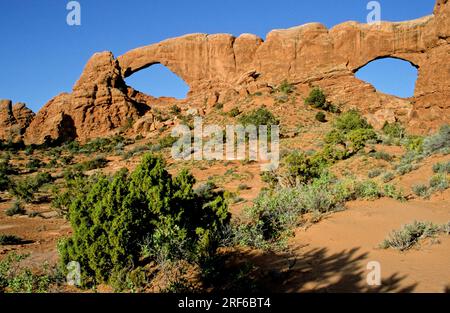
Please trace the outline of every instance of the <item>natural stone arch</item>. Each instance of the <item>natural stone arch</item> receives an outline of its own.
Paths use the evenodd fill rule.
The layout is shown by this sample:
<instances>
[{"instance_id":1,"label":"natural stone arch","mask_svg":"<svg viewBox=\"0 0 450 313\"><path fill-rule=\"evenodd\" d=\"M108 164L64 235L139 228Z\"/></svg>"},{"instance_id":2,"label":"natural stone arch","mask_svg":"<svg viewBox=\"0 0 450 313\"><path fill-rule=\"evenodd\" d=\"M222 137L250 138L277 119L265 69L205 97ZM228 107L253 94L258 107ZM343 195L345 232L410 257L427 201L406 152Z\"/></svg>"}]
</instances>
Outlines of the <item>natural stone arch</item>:
<instances>
[{"instance_id":1,"label":"natural stone arch","mask_svg":"<svg viewBox=\"0 0 450 313\"><path fill-rule=\"evenodd\" d=\"M361 66L358 67L352 70L353 73L357 73L358 71L366 66L371 63L378 60L389 59L394 59L403 61L408 63L413 67L417 69L420 69L420 66L412 61L405 58L399 57L398 56L384 55L385 56L380 56L373 59L372 59Z\"/></svg>"},{"instance_id":2,"label":"natural stone arch","mask_svg":"<svg viewBox=\"0 0 450 313\"><path fill-rule=\"evenodd\" d=\"M418 69L421 68L412 62L399 57L383 56L374 59L355 70L353 73L356 78L370 84L379 92L405 99L410 98L414 96L419 73ZM409 81L413 77L401 77L399 73L394 72L392 68L386 68L387 64L383 64L382 60L389 61L395 61L396 69L404 71L403 74L407 72L408 75L413 75L414 77L413 81ZM401 89L387 91L379 85L386 85L386 77L390 78L394 80L393 85ZM379 82L379 77L373 76L373 72L365 72L365 70L373 70L376 68L378 72L381 68L387 70L383 74L383 82ZM408 94L401 93L402 87L404 91L408 90ZM386 89L391 89L391 85ZM388 65L391 66L392 62ZM378 78L378 84L376 83Z\"/></svg>"},{"instance_id":3,"label":"natural stone arch","mask_svg":"<svg viewBox=\"0 0 450 313\"><path fill-rule=\"evenodd\" d=\"M53 117L63 113L72 116L79 140L93 138L114 132L131 118L140 118L150 109L124 83L123 78L137 71L157 63L163 64L190 86L187 102L205 112L218 102L229 102L238 97L245 97L259 90L272 91L275 86L286 78L306 94L312 85L322 87L331 97L331 101L343 103L348 107L358 107L365 116L378 116L379 110L389 110L389 116L401 119L415 132L426 133L442 124L450 121L449 84L450 62L450 0L436 0L434 14L415 20L403 22L383 22L379 25L371 25L354 22L343 23L330 29L319 23L313 23L285 30L270 31L265 41L255 35L245 34L237 37L227 34L191 34L132 50L115 59L110 52L97 53L89 61L71 93L59 95L47 103L36 116L24 135L25 143L40 143L45 136L57 137L61 121ZM407 60L419 68L414 97L408 101L376 92L373 87L354 77L354 71L379 57L392 57Z\"/></svg>"},{"instance_id":4,"label":"natural stone arch","mask_svg":"<svg viewBox=\"0 0 450 313\"><path fill-rule=\"evenodd\" d=\"M229 89L241 75L253 69L254 58L256 51L262 43L262 39L254 35L244 34L237 38L229 34L216 34L212 35L202 34L193 34L175 38L169 39L159 43L135 49L125 53L117 58L125 78L137 71L156 63L160 63L168 68L187 83L193 93L203 90L207 87L220 87L225 86Z\"/></svg>"},{"instance_id":5,"label":"natural stone arch","mask_svg":"<svg viewBox=\"0 0 450 313\"><path fill-rule=\"evenodd\" d=\"M185 80L175 73L169 68L160 62L152 62L147 65L141 67L132 72L130 71L124 74L124 79L127 86L137 90L142 93L152 97L165 97L170 98L185 99L189 93L190 89L189 84ZM182 97L176 97L173 95L168 94L160 95L156 95L151 92L149 92L145 89L138 87L134 86L134 84L130 82L131 77L139 73L143 74L147 71L152 71L151 67L156 67L159 65L166 71L171 73L176 79L180 80L175 82L171 82L171 84L184 84L187 88L186 94ZM150 85L150 81L148 84ZM162 69L157 69L160 70ZM174 87L176 86L171 86Z\"/></svg>"}]
</instances>

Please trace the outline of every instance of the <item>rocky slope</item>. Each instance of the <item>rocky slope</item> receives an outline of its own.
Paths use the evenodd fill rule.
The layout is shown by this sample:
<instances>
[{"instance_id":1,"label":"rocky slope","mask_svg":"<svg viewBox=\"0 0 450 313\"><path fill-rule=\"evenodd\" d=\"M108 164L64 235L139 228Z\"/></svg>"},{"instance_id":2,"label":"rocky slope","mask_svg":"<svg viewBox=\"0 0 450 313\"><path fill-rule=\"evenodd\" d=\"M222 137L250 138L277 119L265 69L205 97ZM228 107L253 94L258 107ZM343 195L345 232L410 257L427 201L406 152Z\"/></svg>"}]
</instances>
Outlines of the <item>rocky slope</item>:
<instances>
[{"instance_id":1,"label":"rocky slope","mask_svg":"<svg viewBox=\"0 0 450 313\"><path fill-rule=\"evenodd\" d=\"M156 128L151 110L154 101L162 102L133 90L125 84L124 78L155 64L163 64L189 84L190 91L185 102L205 112L217 102L226 103L257 92L269 93L272 88L284 80L294 83L299 91L306 96L312 86L321 86L335 103L343 103L346 108L357 107L376 127L381 127L384 121L400 120L408 125L411 132L426 133L442 124L450 122L450 3L446 0L437 0L433 15L411 21L371 25L347 22L328 29L323 24L313 23L289 29L270 31L265 40L247 33L236 38L227 34L192 34L132 50L116 58L109 52L95 54L89 61L71 94L62 94L49 101L36 116L24 135L25 142L38 144L50 140L78 139L82 141L101 136L108 136L133 123L140 126L136 132L149 131ZM393 57L408 61L418 69L419 75L414 96L409 99L402 99L377 92L371 85L355 78L356 71L374 59Z\"/></svg>"}]
</instances>

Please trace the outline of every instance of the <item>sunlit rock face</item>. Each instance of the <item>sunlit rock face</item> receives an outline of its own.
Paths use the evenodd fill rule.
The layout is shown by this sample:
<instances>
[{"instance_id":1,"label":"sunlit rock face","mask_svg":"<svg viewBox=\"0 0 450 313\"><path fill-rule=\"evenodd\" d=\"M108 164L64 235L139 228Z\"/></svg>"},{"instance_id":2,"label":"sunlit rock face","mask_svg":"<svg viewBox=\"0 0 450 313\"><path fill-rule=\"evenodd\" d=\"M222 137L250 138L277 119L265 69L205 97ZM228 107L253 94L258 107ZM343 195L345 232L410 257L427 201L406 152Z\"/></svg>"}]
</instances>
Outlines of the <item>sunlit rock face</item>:
<instances>
[{"instance_id":1,"label":"sunlit rock face","mask_svg":"<svg viewBox=\"0 0 450 313\"><path fill-rule=\"evenodd\" d=\"M64 137L72 137L82 141L97 137L111 135L130 120L138 121L139 131L154 129L151 107L153 101L165 101L138 92L125 85L124 78L138 71L156 64L163 64L187 83L191 87L185 102L205 112L217 102L227 102L260 91L268 91L284 80L295 83L298 90L307 92L311 86L321 86L334 102L343 104L347 108L357 108L377 127L381 127L384 121L399 120L407 124L410 130L417 133L427 133L445 123L450 123L450 3L446 0L437 0L433 15L411 21L368 25L354 22L347 22L328 29L323 24L313 23L284 30L273 30L264 40L254 35L246 34L236 37L226 34L191 34L132 50L116 58L109 52L94 54L70 94L62 94L51 100L42 108L26 131L24 139L28 143L41 143L47 140L58 140ZM418 78L413 98L404 99L377 92L373 86L355 78L355 72L373 60L385 57L392 57L408 61L418 69Z\"/></svg>"}]
</instances>

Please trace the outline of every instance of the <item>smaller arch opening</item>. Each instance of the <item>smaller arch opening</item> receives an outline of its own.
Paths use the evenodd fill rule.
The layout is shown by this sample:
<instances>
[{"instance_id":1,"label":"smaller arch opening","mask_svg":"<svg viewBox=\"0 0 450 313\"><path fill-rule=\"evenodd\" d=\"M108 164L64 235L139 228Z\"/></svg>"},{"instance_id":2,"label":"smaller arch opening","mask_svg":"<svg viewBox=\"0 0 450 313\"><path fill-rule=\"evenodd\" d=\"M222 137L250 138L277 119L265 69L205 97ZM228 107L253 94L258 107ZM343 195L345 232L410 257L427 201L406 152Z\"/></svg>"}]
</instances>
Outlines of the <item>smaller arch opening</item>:
<instances>
[{"instance_id":1,"label":"smaller arch opening","mask_svg":"<svg viewBox=\"0 0 450 313\"><path fill-rule=\"evenodd\" d=\"M190 89L186 82L179 77L162 64L157 63L136 72L125 78L125 81L127 85L143 93L157 98L162 97L166 97L178 99L185 99Z\"/></svg>"},{"instance_id":2,"label":"smaller arch opening","mask_svg":"<svg viewBox=\"0 0 450 313\"><path fill-rule=\"evenodd\" d=\"M380 92L403 98L408 98L413 97L418 74L418 67L411 63L411 62L396 58L388 57L373 60L364 66L355 71L355 76L359 79L369 83L375 87Z\"/></svg>"}]
</instances>

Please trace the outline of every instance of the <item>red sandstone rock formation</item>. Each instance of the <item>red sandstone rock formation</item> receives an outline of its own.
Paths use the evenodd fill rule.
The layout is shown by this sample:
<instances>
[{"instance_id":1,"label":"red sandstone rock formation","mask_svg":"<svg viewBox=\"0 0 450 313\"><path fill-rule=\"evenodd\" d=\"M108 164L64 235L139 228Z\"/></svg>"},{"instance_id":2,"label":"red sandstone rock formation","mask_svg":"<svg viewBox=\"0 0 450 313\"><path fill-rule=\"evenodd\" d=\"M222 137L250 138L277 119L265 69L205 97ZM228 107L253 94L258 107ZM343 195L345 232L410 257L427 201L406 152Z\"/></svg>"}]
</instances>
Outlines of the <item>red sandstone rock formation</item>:
<instances>
[{"instance_id":1,"label":"red sandstone rock formation","mask_svg":"<svg viewBox=\"0 0 450 313\"><path fill-rule=\"evenodd\" d=\"M34 113L29 109L28 109L24 103L17 103L13 105L11 100L0 100L0 140L8 141L12 141L14 142L20 140L27 127L29 126L34 117Z\"/></svg>"},{"instance_id":2,"label":"red sandstone rock formation","mask_svg":"<svg viewBox=\"0 0 450 313\"><path fill-rule=\"evenodd\" d=\"M114 60L111 53L106 52L94 55L87 65L80 79L75 85L72 93L59 95L44 106L26 132L25 139L27 143L41 143L46 138L76 137L82 140L110 134L126 123L128 119L139 119L150 107L140 94L129 90L122 79L140 70L158 63L163 64L184 80L190 87L187 101L199 107L229 100L265 89L284 80L295 83L299 90L307 90L313 85L321 86L329 94L332 101L343 103L347 108L356 107L364 113L374 125L380 127L384 121L399 119L407 123L413 131L425 133L441 124L450 123L450 3L446 0L437 0L433 15L411 21L395 23L382 22L379 26L347 22L328 29L323 24L313 23L284 30L275 30L269 33L265 41L255 35L245 34L237 38L226 34L209 35L203 34L192 34L132 50ZM413 99L403 99L379 93L371 85L355 78L355 72L371 61L385 57L393 57L408 61L418 68L419 75ZM150 128L139 121L139 130ZM146 115L145 120L153 120Z\"/></svg>"},{"instance_id":3,"label":"red sandstone rock formation","mask_svg":"<svg viewBox=\"0 0 450 313\"><path fill-rule=\"evenodd\" d=\"M120 127L126 127L131 120L135 120L144 114L148 108L145 104L140 104L128 96L128 89L123 80L119 66L110 52L96 53L88 62L80 78L76 83L71 94L61 94L51 100L41 109L25 134L25 143L31 143L40 144L48 140L68 140L77 138L83 141L89 139L109 135Z\"/></svg>"}]
</instances>

